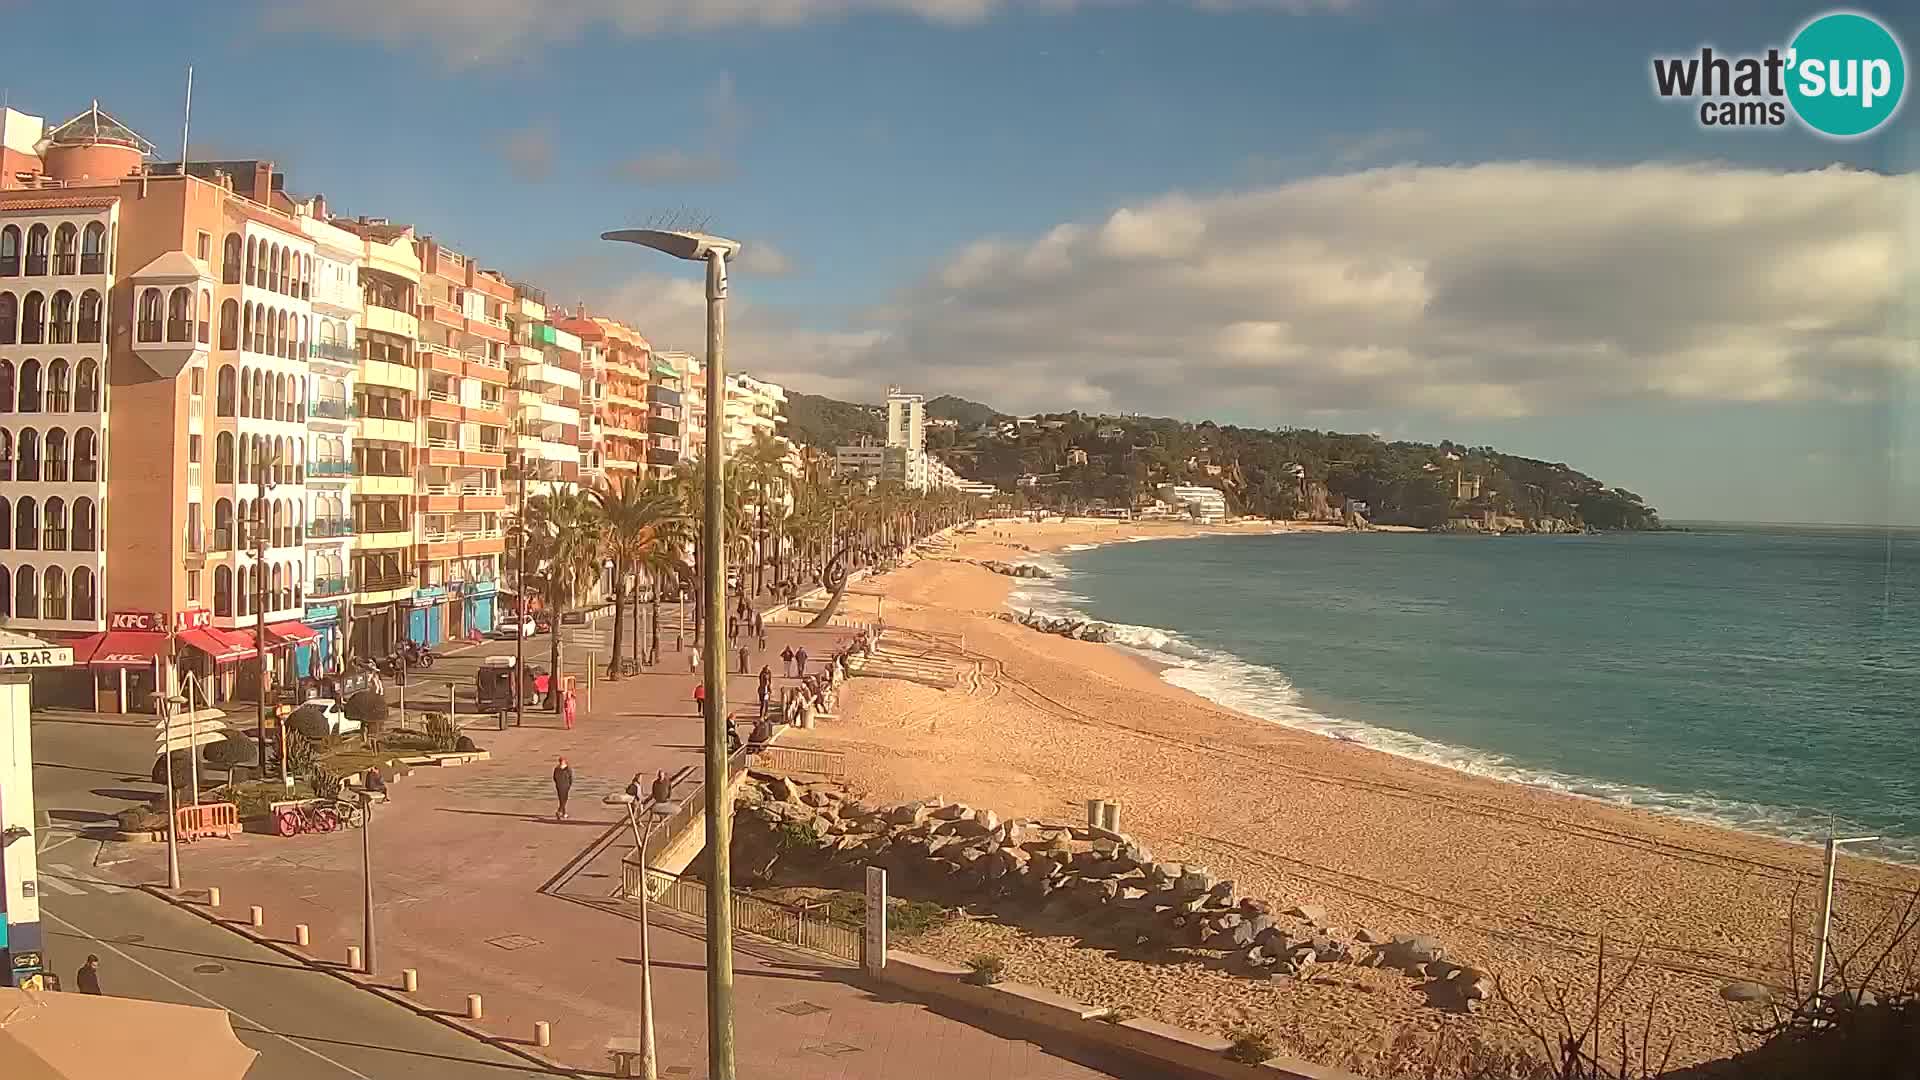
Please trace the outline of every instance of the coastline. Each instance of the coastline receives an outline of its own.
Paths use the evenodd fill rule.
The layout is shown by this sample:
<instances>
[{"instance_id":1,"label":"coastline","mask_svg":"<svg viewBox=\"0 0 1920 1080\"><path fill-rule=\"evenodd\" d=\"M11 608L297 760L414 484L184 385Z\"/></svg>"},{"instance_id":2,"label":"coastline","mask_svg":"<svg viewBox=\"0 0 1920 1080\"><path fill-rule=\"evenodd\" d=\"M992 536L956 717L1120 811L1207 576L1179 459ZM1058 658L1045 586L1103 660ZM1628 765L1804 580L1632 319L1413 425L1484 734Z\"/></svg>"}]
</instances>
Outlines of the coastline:
<instances>
[{"instance_id":1,"label":"coastline","mask_svg":"<svg viewBox=\"0 0 1920 1080\"><path fill-rule=\"evenodd\" d=\"M1456 958L1496 972L1523 1012L1544 1001L1547 986L1588 985L1603 934L1611 957L1643 951L1621 1000L1662 999L1661 1025L1675 1034L1677 1063L1726 1053L1737 1016L1716 991L1736 978L1786 983L1790 915L1805 970L1820 852L1784 840L1452 770L1238 713L1165 681L1155 663L1124 649L1041 634L996 617L1018 581L954 559L1017 560L1082 544L1248 532L1328 531L1309 527L986 522L952 550L876 579L889 627L959 641L988 668L987 691L973 696L883 679L856 679L841 717L802 741L844 752L852 785L880 800L941 795L1015 816L1078 819L1087 797L1119 798L1124 828L1169 858L1197 862L1280 905L1318 903L1346 928L1434 934ZM1071 935L1035 933L972 919L930 936L914 948L962 961L984 951L1005 955L1011 976L1085 999L1212 1031L1248 1021L1271 1026L1293 1054L1366 1071L1397 1032L1428 1040L1440 1031L1522 1042L1520 1015L1504 1004L1471 1016L1430 1009L1415 984L1362 969L1285 987L1242 980L1194 961L1147 964L1077 947ZM1916 868L1848 859L1836 894L1835 941L1844 951L1920 877Z\"/></svg>"}]
</instances>

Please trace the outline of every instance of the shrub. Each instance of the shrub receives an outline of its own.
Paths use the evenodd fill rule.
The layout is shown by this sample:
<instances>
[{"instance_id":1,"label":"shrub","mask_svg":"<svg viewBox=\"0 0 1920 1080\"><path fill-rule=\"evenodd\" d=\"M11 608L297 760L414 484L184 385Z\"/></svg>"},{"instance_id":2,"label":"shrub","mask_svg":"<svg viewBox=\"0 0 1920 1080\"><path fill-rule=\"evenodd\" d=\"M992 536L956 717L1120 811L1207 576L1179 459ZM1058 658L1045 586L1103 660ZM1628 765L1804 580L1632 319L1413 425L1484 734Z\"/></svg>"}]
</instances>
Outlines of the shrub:
<instances>
[{"instance_id":1,"label":"shrub","mask_svg":"<svg viewBox=\"0 0 1920 1080\"><path fill-rule=\"evenodd\" d=\"M252 741L230 731L222 741L207 744L202 751L203 758L208 764L227 768L252 762L255 757L255 748Z\"/></svg>"},{"instance_id":2,"label":"shrub","mask_svg":"<svg viewBox=\"0 0 1920 1080\"><path fill-rule=\"evenodd\" d=\"M917 900L901 900L890 905L887 912L888 933L906 936L912 936L927 933L951 921L952 915L948 909L936 903Z\"/></svg>"},{"instance_id":3,"label":"shrub","mask_svg":"<svg viewBox=\"0 0 1920 1080\"><path fill-rule=\"evenodd\" d=\"M1270 1033L1262 1029L1242 1028L1230 1031L1231 1046L1226 1050L1226 1056L1234 1061L1246 1064L1256 1065L1278 1055L1279 1051Z\"/></svg>"},{"instance_id":4,"label":"shrub","mask_svg":"<svg viewBox=\"0 0 1920 1080\"><path fill-rule=\"evenodd\" d=\"M457 747L460 736L456 727L446 714L435 712L427 713L426 726L427 734L436 752L452 752Z\"/></svg>"},{"instance_id":5,"label":"shrub","mask_svg":"<svg viewBox=\"0 0 1920 1080\"><path fill-rule=\"evenodd\" d=\"M383 695L368 689L352 695L341 705L347 717L360 723L369 735L378 736L384 729L388 714L388 704Z\"/></svg>"},{"instance_id":6,"label":"shrub","mask_svg":"<svg viewBox=\"0 0 1920 1080\"><path fill-rule=\"evenodd\" d=\"M306 772L306 777L315 797L324 801L330 801L338 798L341 786L341 779L326 765L316 761Z\"/></svg>"},{"instance_id":7,"label":"shrub","mask_svg":"<svg viewBox=\"0 0 1920 1080\"><path fill-rule=\"evenodd\" d=\"M1004 979L1005 962L1001 956L984 954L974 957L970 962L971 972L970 981L980 985L992 985L1000 982Z\"/></svg>"},{"instance_id":8,"label":"shrub","mask_svg":"<svg viewBox=\"0 0 1920 1080\"><path fill-rule=\"evenodd\" d=\"M294 710L286 720L291 733L310 739L325 739L331 732L325 713L321 708L310 706L303 706Z\"/></svg>"},{"instance_id":9,"label":"shrub","mask_svg":"<svg viewBox=\"0 0 1920 1080\"><path fill-rule=\"evenodd\" d=\"M120 811L116 816L118 827L121 831L128 832L159 831L166 828L166 814L151 807L136 807Z\"/></svg>"},{"instance_id":10,"label":"shrub","mask_svg":"<svg viewBox=\"0 0 1920 1080\"><path fill-rule=\"evenodd\" d=\"M775 847L782 852L797 850L813 850L819 846L819 838L811 828L797 822L785 821L778 826L775 832Z\"/></svg>"},{"instance_id":11,"label":"shrub","mask_svg":"<svg viewBox=\"0 0 1920 1080\"><path fill-rule=\"evenodd\" d=\"M151 773L151 781L156 784L165 784L167 780L167 766L170 760L174 789L184 789L190 785L193 771L190 752L185 750L176 750L164 758L157 755Z\"/></svg>"},{"instance_id":12,"label":"shrub","mask_svg":"<svg viewBox=\"0 0 1920 1080\"><path fill-rule=\"evenodd\" d=\"M471 753L476 752L480 749L471 738L462 734L457 741L455 749L460 752L465 753Z\"/></svg>"}]
</instances>

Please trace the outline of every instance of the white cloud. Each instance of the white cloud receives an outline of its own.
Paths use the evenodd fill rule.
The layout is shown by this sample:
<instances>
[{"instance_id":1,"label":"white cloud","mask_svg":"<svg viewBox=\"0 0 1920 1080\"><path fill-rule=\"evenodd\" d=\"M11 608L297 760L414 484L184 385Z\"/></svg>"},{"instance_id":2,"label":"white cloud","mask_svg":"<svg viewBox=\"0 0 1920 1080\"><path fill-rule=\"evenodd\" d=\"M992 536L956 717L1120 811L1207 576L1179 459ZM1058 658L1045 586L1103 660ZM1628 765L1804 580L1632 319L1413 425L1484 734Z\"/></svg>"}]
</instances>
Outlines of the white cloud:
<instances>
[{"instance_id":1,"label":"white cloud","mask_svg":"<svg viewBox=\"0 0 1920 1080\"><path fill-rule=\"evenodd\" d=\"M616 163L614 173L616 178L651 186L667 186L710 183L731 179L739 171L735 155L739 141L750 120L743 102L739 101L731 74L723 71L705 95L702 106L707 121L702 125L703 139L698 149L670 148L642 153Z\"/></svg>"},{"instance_id":2,"label":"white cloud","mask_svg":"<svg viewBox=\"0 0 1920 1080\"><path fill-rule=\"evenodd\" d=\"M424 44L456 63L481 63L531 45L572 42L595 32L631 37L745 26L785 28L812 21L868 14L903 16L937 23L974 24L1001 14L1022 11L1056 13L1126 0L546 0L540 4L516 0L272 0L265 19L269 28L334 33L403 45ZM1204 11L1265 10L1298 15L1348 11L1361 6L1362 0L1191 0L1193 6Z\"/></svg>"},{"instance_id":3,"label":"white cloud","mask_svg":"<svg viewBox=\"0 0 1920 1080\"><path fill-rule=\"evenodd\" d=\"M1120 209L1098 224L1066 223L1027 239L988 237L961 249L897 297L848 297L848 302L880 305L870 326L848 334L815 332L783 312L755 305L744 276L731 317L734 362L811 391L875 393L894 381L929 393L954 392L1010 409L1085 407L1279 423L1348 410L1437 410L1464 416L1526 416L1610 403L1856 401L1886 396L1892 379L1920 372L1920 353L1897 332L1898 304L1919 284L1897 224L1920 192L1916 179L1837 169L1791 173L1706 166L1597 167L1527 162L1373 170L1212 197L1169 196ZM647 332L699 344L701 309L697 283L679 289L632 285L620 297Z\"/></svg>"},{"instance_id":4,"label":"white cloud","mask_svg":"<svg viewBox=\"0 0 1920 1080\"><path fill-rule=\"evenodd\" d=\"M735 264L742 272L759 277L770 277L785 276L794 272L794 264L786 254L770 243L754 241L743 244L739 259Z\"/></svg>"}]
</instances>

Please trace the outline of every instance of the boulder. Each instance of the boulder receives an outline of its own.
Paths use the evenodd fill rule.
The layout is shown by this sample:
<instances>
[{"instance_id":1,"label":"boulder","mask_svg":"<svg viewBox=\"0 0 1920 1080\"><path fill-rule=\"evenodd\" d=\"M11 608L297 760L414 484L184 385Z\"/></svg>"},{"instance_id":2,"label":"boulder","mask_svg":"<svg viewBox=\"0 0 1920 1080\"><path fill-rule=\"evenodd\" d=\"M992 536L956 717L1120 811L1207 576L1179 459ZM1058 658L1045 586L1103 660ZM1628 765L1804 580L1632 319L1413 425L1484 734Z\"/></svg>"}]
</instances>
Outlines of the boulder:
<instances>
[{"instance_id":1,"label":"boulder","mask_svg":"<svg viewBox=\"0 0 1920 1080\"><path fill-rule=\"evenodd\" d=\"M1721 997L1727 1001L1747 1003L1766 1003L1773 1000L1773 991L1763 984L1749 981L1736 981L1723 986L1719 992Z\"/></svg>"},{"instance_id":2,"label":"boulder","mask_svg":"<svg viewBox=\"0 0 1920 1080\"><path fill-rule=\"evenodd\" d=\"M801 794L800 799L804 804L816 808L825 808L835 802L824 790L808 790Z\"/></svg>"},{"instance_id":3,"label":"boulder","mask_svg":"<svg viewBox=\"0 0 1920 1080\"><path fill-rule=\"evenodd\" d=\"M916 802L896 806L886 813L886 820L890 825L908 827L920 825L928 819L929 811L925 804Z\"/></svg>"},{"instance_id":4,"label":"boulder","mask_svg":"<svg viewBox=\"0 0 1920 1080\"><path fill-rule=\"evenodd\" d=\"M992 832L1000 828L1000 822L996 813L990 809L976 810L973 816L974 822L981 826L983 832Z\"/></svg>"},{"instance_id":5,"label":"boulder","mask_svg":"<svg viewBox=\"0 0 1920 1080\"><path fill-rule=\"evenodd\" d=\"M1238 906L1242 913L1251 916L1266 916L1270 914L1270 906L1263 900L1252 897L1244 897L1239 900Z\"/></svg>"},{"instance_id":6,"label":"boulder","mask_svg":"<svg viewBox=\"0 0 1920 1080\"><path fill-rule=\"evenodd\" d=\"M1214 887L1214 880L1210 872L1203 867L1190 866L1185 868L1178 880L1179 887L1185 891L1195 893L1208 893Z\"/></svg>"},{"instance_id":7,"label":"boulder","mask_svg":"<svg viewBox=\"0 0 1920 1080\"><path fill-rule=\"evenodd\" d=\"M1211 901L1217 904L1233 904L1236 885L1235 881L1227 879L1215 883L1209 891Z\"/></svg>"},{"instance_id":8,"label":"boulder","mask_svg":"<svg viewBox=\"0 0 1920 1080\"><path fill-rule=\"evenodd\" d=\"M957 803L950 803L940 807L931 814L936 820L947 821L957 821L971 819L973 815L972 809L963 804Z\"/></svg>"},{"instance_id":9,"label":"boulder","mask_svg":"<svg viewBox=\"0 0 1920 1080\"><path fill-rule=\"evenodd\" d=\"M1323 908L1313 905L1301 904L1289 909L1286 914L1292 917L1300 919L1314 925L1319 925L1326 920L1326 913Z\"/></svg>"},{"instance_id":10,"label":"boulder","mask_svg":"<svg viewBox=\"0 0 1920 1080\"><path fill-rule=\"evenodd\" d=\"M1045 854L1036 854L1031 856L1027 865L1032 873L1043 878L1051 878L1060 874L1064 868L1063 864L1053 855Z\"/></svg>"},{"instance_id":11,"label":"boulder","mask_svg":"<svg viewBox=\"0 0 1920 1080\"><path fill-rule=\"evenodd\" d=\"M1382 944L1384 940L1379 936L1365 927L1360 927L1354 933L1353 938L1356 942L1364 944Z\"/></svg>"},{"instance_id":12,"label":"boulder","mask_svg":"<svg viewBox=\"0 0 1920 1080\"><path fill-rule=\"evenodd\" d=\"M798 793L794 784L785 778L776 776L767 782L765 787L768 797L772 800L778 802L789 802L794 800Z\"/></svg>"}]
</instances>

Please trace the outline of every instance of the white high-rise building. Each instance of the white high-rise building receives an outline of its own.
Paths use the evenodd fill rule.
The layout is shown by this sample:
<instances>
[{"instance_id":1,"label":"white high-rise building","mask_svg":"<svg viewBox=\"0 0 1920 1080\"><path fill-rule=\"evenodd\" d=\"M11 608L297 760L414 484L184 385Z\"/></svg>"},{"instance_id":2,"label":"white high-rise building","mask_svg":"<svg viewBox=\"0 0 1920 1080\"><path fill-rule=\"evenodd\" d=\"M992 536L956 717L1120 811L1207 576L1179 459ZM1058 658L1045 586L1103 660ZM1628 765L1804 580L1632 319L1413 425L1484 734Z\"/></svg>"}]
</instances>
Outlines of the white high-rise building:
<instances>
[{"instance_id":1,"label":"white high-rise building","mask_svg":"<svg viewBox=\"0 0 1920 1080\"><path fill-rule=\"evenodd\" d=\"M929 483L927 457L925 450L925 404L922 395L905 393L896 388L891 388L887 399L888 415L887 448L903 451L903 486L909 490L925 490Z\"/></svg>"}]
</instances>

